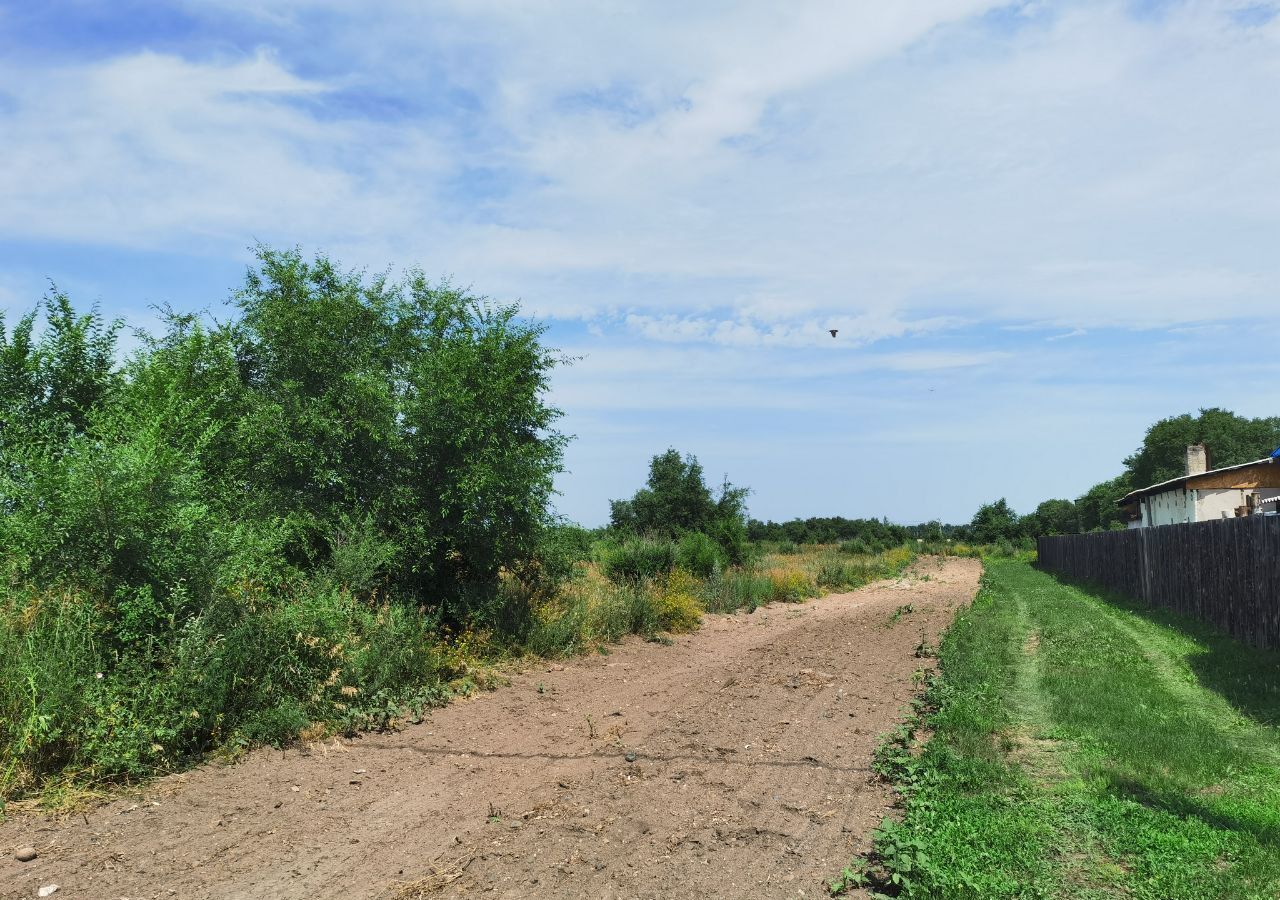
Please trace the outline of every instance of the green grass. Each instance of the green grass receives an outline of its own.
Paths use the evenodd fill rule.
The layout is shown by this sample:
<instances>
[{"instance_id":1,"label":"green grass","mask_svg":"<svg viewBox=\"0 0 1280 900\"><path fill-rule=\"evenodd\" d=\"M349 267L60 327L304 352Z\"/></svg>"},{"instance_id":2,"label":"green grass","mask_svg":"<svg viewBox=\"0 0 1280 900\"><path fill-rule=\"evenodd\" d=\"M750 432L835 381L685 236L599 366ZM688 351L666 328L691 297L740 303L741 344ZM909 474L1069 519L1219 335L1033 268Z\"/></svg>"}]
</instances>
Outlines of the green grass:
<instances>
[{"instance_id":1,"label":"green grass","mask_svg":"<svg viewBox=\"0 0 1280 900\"><path fill-rule=\"evenodd\" d=\"M1280 654L1255 651L1194 623L1136 608L1119 599L1061 582L1017 559L988 559L983 587L972 608L960 616L941 644L942 673L927 693L921 716L883 746L876 765L903 791L904 822L887 824L877 835L878 857L850 866L838 887L869 883L907 897L938 898L1276 898L1280 887ZM934 734L922 750L913 743L912 731L922 721Z\"/></svg>"}]
</instances>

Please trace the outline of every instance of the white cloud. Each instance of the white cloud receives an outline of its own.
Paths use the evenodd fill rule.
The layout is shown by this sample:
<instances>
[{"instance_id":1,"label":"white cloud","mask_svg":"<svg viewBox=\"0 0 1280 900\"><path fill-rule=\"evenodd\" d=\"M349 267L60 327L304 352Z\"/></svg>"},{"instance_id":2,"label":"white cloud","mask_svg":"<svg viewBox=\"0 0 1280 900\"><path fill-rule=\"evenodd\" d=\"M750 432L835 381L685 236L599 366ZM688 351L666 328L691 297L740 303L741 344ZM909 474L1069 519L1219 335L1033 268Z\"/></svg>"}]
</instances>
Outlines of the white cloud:
<instances>
[{"instance_id":1,"label":"white cloud","mask_svg":"<svg viewBox=\"0 0 1280 900\"><path fill-rule=\"evenodd\" d=\"M365 124L317 119L304 105L327 92L327 85L295 77L279 60L264 52L243 60L198 63L146 52L100 63L41 71L8 70L1 73L17 109L1 121L6 164L0 171L0 232L16 237L57 239L149 249L186 248L224 253L260 237L276 238L292 230L298 240L328 240L341 233L349 242L375 231L411 228L414 218L412 205L376 183L383 165L399 177L433 180L440 170L438 152L419 134Z\"/></svg>"},{"instance_id":2,"label":"white cloud","mask_svg":"<svg viewBox=\"0 0 1280 900\"><path fill-rule=\"evenodd\" d=\"M213 35L228 16L255 44L241 54L128 52L75 64L2 64L0 237L235 258L253 239L329 250L349 265L417 264L502 299L521 298L533 313L583 321L582 363L556 375L555 394L598 472L571 483L583 518L623 458L644 457L678 436L724 454L734 478L763 487L762 513L829 512L890 512L904 490L928 513L958 517L1007 481L1017 504L1072 492L1108 475L1153 419L1207 403L1262 415L1275 370L1265 359L1242 359L1231 334L1275 331L1280 209L1280 18L1238 17L1240 4L1190 0L1138 17L1120 0L1011 4L990 0L597 3L592 0L351 4L189 2ZM835 490L824 473L850 472ZM929 506L944 491L951 508Z\"/></svg>"},{"instance_id":3,"label":"white cloud","mask_svg":"<svg viewBox=\"0 0 1280 900\"><path fill-rule=\"evenodd\" d=\"M1270 415L1278 364L1241 349L1241 337L1276 331L1280 178L1280 21L1255 4L1186 0L1135 14L1124 0L1007 3L1000 0L605 2L594 0L395 0L360 7L338 0L190 0L184 7L205 22L198 44L85 55L83 62L0 62L0 240L41 246L40 264L81 249L130 248L124 259L240 259L253 239L328 250L348 265L416 264L560 322L550 336L582 361L556 374L553 393L574 433L565 509L589 522L639 483L647 457L674 441L756 490L756 513L967 517L977 503L1006 492L1019 509L1109 477L1155 418L1210 404ZM8 272L0 285L0 309L30 295L30 283ZM108 293L114 276L108 266L79 282Z\"/></svg>"},{"instance_id":4,"label":"white cloud","mask_svg":"<svg viewBox=\"0 0 1280 900\"><path fill-rule=\"evenodd\" d=\"M626 316L625 324L632 332L650 340L679 343L702 342L741 347L831 347L843 350L856 348L886 338L928 333L955 324L954 320L942 317L905 321L890 316L871 314L859 316L827 315L801 322L761 322L750 317L719 319L708 317L686 317L670 314L659 316L631 313Z\"/></svg>"},{"instance_id":5,"label":"white cloud","mask_svg":"<svg viewBox=\"0 0 1280 900\"><path fill-rule=\"evenodd\" d=\"M353 264L419 263L499 296L522 296L535 312L580 317L631 313L650 335L763 345L801 345L837 325L865 341L906 333L920 317L1046 322L1062 328L1149 327L1251 315L1270 304L1280 267L1268 239L1280 222L1280 108L1270 101L1280 84L1280 20L1241 27L1231 4L1192 1L1137 19L1119 2L1011 5L985 0L853 3L596 4L584 3L390 3L356 13L337 3L282 3L266 15L241 2L191 4L208 18L254 15L275 49L243 57L188 59L143 52L85 65L0 71L17 109L0 115L0 234L227 254L256 239L325 247ZM401 99L408 112L384 119L330 106L349 89ZM502 175L502 187L481 199L469 180L477 169ZM294 62L307 44L308 72Z\"/></svg>"}]
</instances>

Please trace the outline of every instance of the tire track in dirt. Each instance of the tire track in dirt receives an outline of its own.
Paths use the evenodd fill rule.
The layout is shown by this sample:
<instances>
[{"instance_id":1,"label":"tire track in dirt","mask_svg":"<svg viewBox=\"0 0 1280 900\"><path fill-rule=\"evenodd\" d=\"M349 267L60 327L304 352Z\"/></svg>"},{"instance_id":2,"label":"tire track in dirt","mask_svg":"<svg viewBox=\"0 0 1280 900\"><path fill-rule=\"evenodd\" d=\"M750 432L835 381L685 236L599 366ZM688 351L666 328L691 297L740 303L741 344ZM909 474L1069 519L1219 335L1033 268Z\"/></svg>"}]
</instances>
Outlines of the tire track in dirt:
<instances>
[{"instance_id":1,"label":"tire track in dirt","mask_svg":"<svg viewBox=\"0 0 1280 900\"><path fill-rule=\"evenodd\" d=\"M922 636L932 642L976 591L981 565L972 559L925 559L902 578L799 605L773 605L749 615L708 616L703 629L666 647L631 639L605 655L545 665L515 675L510 686L436 711L420 726L302 750L257 750L236 766L212 765L158 781L140 793L61 822L25 814L0 825L0 847L31 843L43 849L36 862L0 861L0 898L34 898L39 885L58 883L58 898L388 898L415 881L432 896L609 898L812 897L860 849L893 800L868 767L879 735L893 726L913 692L912 674L926 662L913 654ZM889 625L894 610L908 602L915 610Z\"/></svg>"}]
</instances>

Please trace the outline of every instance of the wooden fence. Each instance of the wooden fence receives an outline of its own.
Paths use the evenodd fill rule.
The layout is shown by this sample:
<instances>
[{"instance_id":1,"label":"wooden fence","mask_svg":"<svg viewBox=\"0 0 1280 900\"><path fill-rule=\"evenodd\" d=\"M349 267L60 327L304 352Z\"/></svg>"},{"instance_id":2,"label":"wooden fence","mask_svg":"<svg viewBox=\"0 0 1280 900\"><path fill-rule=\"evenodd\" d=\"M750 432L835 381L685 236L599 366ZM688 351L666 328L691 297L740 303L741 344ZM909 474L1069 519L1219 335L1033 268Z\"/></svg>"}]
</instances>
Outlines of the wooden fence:
<instances>
[{"instance_id":1,"label":"wooden fence","mask_svg":"<svg viewBox=\"0 0 1280 900\"><path fill-rule=\"evenodd\" d=\"M1048 570L1115 590L1154 607L1164 608L1205 621L1243 641L1262 648L1280 649L1280 516L1254 516L1108 532L1038 538L1039 565Z\"/></svg>"}]
</instances>

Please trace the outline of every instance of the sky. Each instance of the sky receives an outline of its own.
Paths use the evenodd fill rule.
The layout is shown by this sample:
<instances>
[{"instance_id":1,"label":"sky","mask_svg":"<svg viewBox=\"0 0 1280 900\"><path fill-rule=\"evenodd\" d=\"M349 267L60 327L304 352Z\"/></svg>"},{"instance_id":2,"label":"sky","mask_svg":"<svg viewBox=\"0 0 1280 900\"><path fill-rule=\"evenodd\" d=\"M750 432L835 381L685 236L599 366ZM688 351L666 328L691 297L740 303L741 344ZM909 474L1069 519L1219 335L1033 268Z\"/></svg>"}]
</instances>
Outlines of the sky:
<instances>
[{"instance_id":1,"label":"sky","mask_svg":"<svg viewBox=\"0 0 1280 900\"><path fill-rule=\"evenodd\" d=\"M980 503L1004 497L1022 513L1048 497L1073 497L1116 473L1155 420L1214 405L1252 416L1280 414L1280 2L1076 2L961 0L726 2L480 0L87 2L0 2L0 308L11 318L35 305L52 284L137 328L155 327L155 305L220 312L260 243L326 253L349 267L420 269L521 309L547 326L547 341L575 361L554 373L551 396L570 435L557 510L586 526L607 522L609 501L641 486L649 458L671 446L698 456L710 478L751 487L750 514L772 520L819 515L966 522Z\"/></svg>"}]
</instances>

